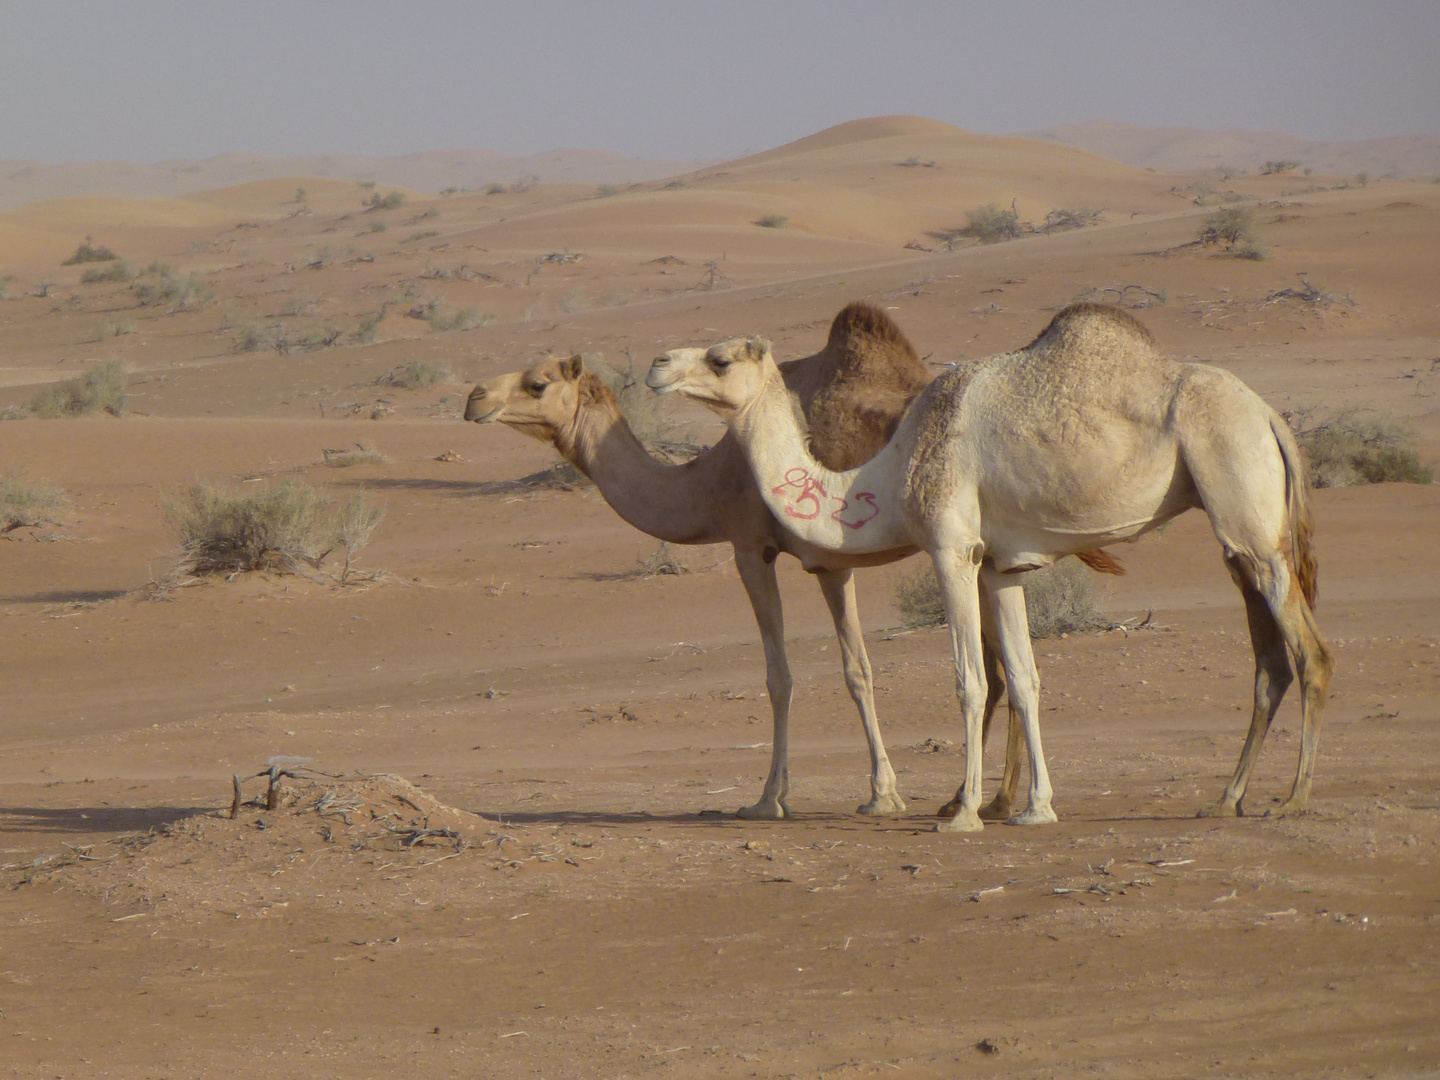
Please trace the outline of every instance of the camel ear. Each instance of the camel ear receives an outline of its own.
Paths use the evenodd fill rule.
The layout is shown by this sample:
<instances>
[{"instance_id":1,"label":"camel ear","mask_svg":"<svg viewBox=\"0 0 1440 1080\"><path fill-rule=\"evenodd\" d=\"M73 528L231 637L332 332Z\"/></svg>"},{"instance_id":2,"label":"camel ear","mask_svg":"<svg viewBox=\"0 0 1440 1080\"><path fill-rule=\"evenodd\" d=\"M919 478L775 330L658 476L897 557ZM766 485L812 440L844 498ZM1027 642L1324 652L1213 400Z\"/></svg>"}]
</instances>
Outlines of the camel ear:
<instances>
[{"instance_id":1,"label":"camel ear","mask_svg":"<svg viewBox=\"0 0 1440 1080\"><path fill-rule=\"evenodd\" d=\"M758 363L770 352L771 344L768 339L756 336L746 340L745 351L747 356Z\"/></svg>"},{"instance_id":2,"label":"camel ear","mask_svg":"<svg viewBox=\"0 0 1440 1080\"><path fill-rule=\"evenodd\" d=\"M567 359L561 362L561 373L564 378L571 381L578 380L584 370L583 360L580 354L573 354Z\"/></svg>"}]
</instances>

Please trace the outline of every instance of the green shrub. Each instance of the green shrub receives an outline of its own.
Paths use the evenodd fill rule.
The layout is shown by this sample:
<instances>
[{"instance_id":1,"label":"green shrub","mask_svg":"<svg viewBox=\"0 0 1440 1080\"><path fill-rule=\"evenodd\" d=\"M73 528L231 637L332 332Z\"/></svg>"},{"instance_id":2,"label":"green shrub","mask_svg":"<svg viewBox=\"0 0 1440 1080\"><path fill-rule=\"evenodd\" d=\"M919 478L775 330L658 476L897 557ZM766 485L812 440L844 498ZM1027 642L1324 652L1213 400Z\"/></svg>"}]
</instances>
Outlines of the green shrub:
<instances>
[{"instance_id":1,"label":"green shrub","mask_svg":"<svg viewBox=\"0 0 1440 1080\"><path fill-rule=\"evenodd\" d=\"M103 318L97 323L94 340L98 342L107 340L114 337L135 333L138 326L134 320L112 316L108 316Z\"/></svg>"},{"instance_id":2,"label":"green shrub","mask_svg":"<svg viewBox=\"0 0 1440 1080\"><path fill-rule=\"evenodd\" d=\"M782 229L788 227L789 221L788 216L776 213L767 213L756 220L755 224L763 228Z\"/></svg>"},{"instance_id":3,"label":"green shrub","mask_svg":"<svg viewBox=\"0 0 1440 1080\"><path fill-rule=\"evenodd\" d=\"M130 268L125 259L115 259L111 264L102 268L91 268L83 272L81 279L81 284L89 284L123 282L128 281L130 276Z\"/></svg>"},{"instance_id":4,"label":"green shrub","mask_svg":"<svg viewBox=\"0 0 1440 1080\"><path fill-rule=\"evenodd\" d=\"M424 361L408 361L397 366L378 378L377 384L408 390L426 389L453 377L451 371L443 365Z\"/></svg>"},{"instance_id":5,"label":"green shrub","mask_svg":"<svg viewBox=\"0 0 1440 1080\"><path fill-rule=\"evenodd\" d=\"M81 416L103 409L116 416L123 415L126 401L125 387L126 367L121 361L110 361L89 370L79 377L44 388L31 400L31 408L38 417L49 419Z\"/></svg>"},{"instance_id":6,"label":"green shrub","mask_svg":"<svg viewBox=\"0 0 1440 1080\"><path fill-rule=\"evenodd\" d=\"M1230 206L1215 211L1208 215L1202 224L1199 236L1202 242L1209 244L1218 243L1233 245L1243 240L1255 240L1256 236L1253 206Z\"/></svg>"},{"instance_id":7,"label":"green shrub","mask_svg":"<svg viewBox=\"0 0 1440 1080\"><path fill-rule=\"evenodd\" d=\"M92 236L86 236L84 243L78 246L74 254L61 265L74 265L83 263L112 261L118 258L114 252L106 246L94 246Z\"/></svg>"},{"instance_id":8,"label":"green shrub","mask_svg":"<svg viewBox=\"0 0 1440 1080\"><path fill-rule=\"evenodd\" d=\"M1093 577L1075 558L1065 558L1051 566L1025 574L1023 580L1030 634L1036 640L1064 634L1101 629L1112 625L1098 605ZM946 620L944 604L933 568L927 566L917 573L899 578L895 590L895 600L907 627L942 626Z\"/></svg>"},{"instance_id":9,"label":"green shrub","mask_svg":"<svg viewBox=\"0 0 1440 1080\"><path fill-rule=\"evenodd\" d=\"M1414 430L1388 416L1366 416L1354 407L1338 410L1322 422L1307 425L1303 416L1296 437L1307 460L1311 482L1317 488L1350 486L1386 482L1429 484L1435 479L1433 469L1420 460Z\"/></svg>"},{"instance_id":10,"label":"green shrub","mask_svg":"<svg viewBox=\"0 0 1440 1080\"><path fill-rule=\"evenodd\" d=\"M0 535L17 529L57 523L53 513L65 508L67 500L60 489L27 480L23 467L15 467L0 476Z\"/></svg>"}]
</instances>

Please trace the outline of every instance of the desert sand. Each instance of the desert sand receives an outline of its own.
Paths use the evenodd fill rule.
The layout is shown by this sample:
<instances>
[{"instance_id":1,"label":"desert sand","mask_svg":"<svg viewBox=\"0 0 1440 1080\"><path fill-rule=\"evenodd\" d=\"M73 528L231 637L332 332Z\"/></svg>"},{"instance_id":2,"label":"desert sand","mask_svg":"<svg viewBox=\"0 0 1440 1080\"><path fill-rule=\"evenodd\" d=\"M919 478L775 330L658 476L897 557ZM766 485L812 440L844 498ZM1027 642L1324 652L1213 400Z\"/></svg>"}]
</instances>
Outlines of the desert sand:
<instances>
[{"instance_id":1,"label":"desert sand","mask_svg":"<svg viewBox=\"0 0 1440 1080\"><path fill-rule=\"evenodd\" d=\"M1249 262L1190 245L1205 214L1187 175L1155 173L1043 141L985 136L904 117L857 121L761 154L616 191L572 183L444 197L408 188L398 209L366 210L354 182L297 175L160 200L89 197L28 204L0 215L0 411L108 359L131 368L126 415L0 422L0 464L64 489L71 503L57 523L0 538L0 1059L14 1077L196 1076L249 1067L277 1076L1118 1077L1427 1076L1440 1067L1434 1003L1440 983L1440 496L1433 485L1385 484L1315 492L1321 625L1340 659L1308 813L1267 820L1296 768L1298 705L1283 705L1239 820L1195 819L1232 772L1248 720L1252 665L1242 605L1200 514L1116 551L1129 573L1104 585L1108 613L1149 626L1036 642L1057 825L936 836L932 814L953 793L964 761L945 630L904 630L892 588L922 560L856 573L881 722L909 810L895 819L855 816L869 766L822 597L790 558L780 565L795 686L790 821L741 822L733 811L757 797L770 754L763 657L727 548L685 549L688 575L639 578L632 572L657 544L623 523L593 490L518 483L556 461L548 446L459 419L470 384L557 352L641 371L659 350L761 332L781 360L817 351L836 310L854 298L884 306L934 367L1023 345L1078 296L1125 303L1173 356L1229 368L1280 410L1370 408L1413 424L1429 461L1440 455L1440 186L1412 180L1237 175L1223 185L1253 199L1271 258ZM383 576L344 588L305 576L243 575L154 592L177 558L160 503L196 480L256 488L300 477L341 500L363 488L388 510L357 566ZM139 269L158 259L205 284L208 302L141 307L127 283L80 284L85 267L60 265L88 233ZM1103 210L1095 226L949 250L941 238L987 202L1037 224L1057 208ZM273 757L306 760L273 809L232 805L232 774L262 799ZM376 382L409 360L446 366L451 377L419 391ZM330 348L239 351L246 333L295 342L329 326L341 332ZM719 437L709 414L668 399L661 408L701 442ZM361 443L386 460L326 466L323 451ZM446 330L435 314L470 309L473 328ZM101 320L131 320L133 332L101 337ZM1280 297L1308 280L1327 300Z\"/></svg>"}]
</instances>

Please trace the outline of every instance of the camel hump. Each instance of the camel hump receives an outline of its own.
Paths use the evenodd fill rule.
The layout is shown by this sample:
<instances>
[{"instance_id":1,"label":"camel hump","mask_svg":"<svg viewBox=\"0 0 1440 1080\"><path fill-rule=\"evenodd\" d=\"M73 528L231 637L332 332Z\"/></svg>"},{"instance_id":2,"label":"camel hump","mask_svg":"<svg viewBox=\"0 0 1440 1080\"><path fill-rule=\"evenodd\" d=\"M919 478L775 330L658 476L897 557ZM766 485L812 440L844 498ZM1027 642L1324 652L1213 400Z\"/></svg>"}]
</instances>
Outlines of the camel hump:
<instances>
[{"instance_id":1,"label":"camel hump","mask_svg":"<svg viewBox=\"0 0 1440 1080\"><path fill-rule=\"evenodd\" d=\"M836 315L831 325L825 352L836 366L836 376L860 382L877 382L914 390L928 381L928 372L917 351L895 321L879 307L864 301L856 301L848 304Z\"/></svg>"},{"instance_id":2,"label":"camel hump","mask_svg":"<svg viewBox=\"0 0 1440 1080\"><path fill-rule=\"evenodd\" d=\"M1156 341L1149 329L1135 317L1115 306L1091 302L1079 302L1067 306L1057 313L1029 347L1032 351L1052 345L1067 349L1075 347L1085 348L1104 345L1127 344L1134 348L1148 350L1156 348Z\"/></svg>"}]
</instances>

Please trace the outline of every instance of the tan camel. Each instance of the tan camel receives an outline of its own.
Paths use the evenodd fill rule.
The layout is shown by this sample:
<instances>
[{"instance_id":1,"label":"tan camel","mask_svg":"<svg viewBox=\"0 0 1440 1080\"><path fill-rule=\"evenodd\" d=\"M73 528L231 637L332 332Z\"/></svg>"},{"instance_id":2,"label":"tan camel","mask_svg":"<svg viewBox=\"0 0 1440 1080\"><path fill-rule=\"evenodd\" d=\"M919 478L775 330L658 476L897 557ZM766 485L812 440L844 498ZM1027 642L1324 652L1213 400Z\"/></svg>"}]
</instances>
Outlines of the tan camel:
<instances>
[{"instance_id":1,"label":"tan camel","mask_svg":"<svg viewBox=\"0 0 1440 1080\"><path fill-rule=\"evenodd\" d=\"M784 643L783 613L774 564L781 550L799 556L818 581L835 624L847 687L862 719L871 759L871 800L857 809L864 814L898 813L905 809L881 738L873 700L873 677L860 626L851 569L901 559L917 549L904 547L876 556L850 556L814 551L779 528L759 495L737 442L728 436L684 465L665 464L650 455L628 427L613 392L575 355L502 376L474 388L465 411L466 420L501 423L553 445L596 483L607 502L630 524L654 537L676 544L730 543L761 634L774 724L771 766L760 801L739 811L744 818L788 817L788 721L792 684ZM819 354L785 364L780 378L799 399L816 434L815 451L831 468L854 468L885 445L909 402L926 383L929 373L911 344L884 311L856 302L835 317L826 346Z\"/></svg>"},{"instance_id":2,"label":"tan camel","mask_svg":"<svg viewBox=\"0 0 1440 1080\"><path fill-rule=\"evenodd\" d=\"M1292 674L1287 648L1301 682L1302 741L1296 778L1281 813L1306 806L1333 660L1313 618L1316 572L1303 464L1289 427L1255 394L1223 369L1166 360L1143 325L1114 307L1079 303L1060 312L1029 347L967 364L937 378L916 399L885 449L856 470L832 471L809 453L766 341L739 338L705 349L677 349L655 360L646 381L654 390L680 392L717 412L740 441L767 505L796 537L816 547L858 557L918 546L930 553L944 594L967 742L966 772L957 815L939 829L978 831L983 710L987 684L981 652L982 621L994 627L1012 703L1022 722L1031 763L1028 809L1010 821L1032 825L1055 820L1038 723L1038 685L1019 574L1078 551L1137 536L1190 508L1205 509L1245 601L1256 665L1252 723L1234 775L1221 799L1203 814L1239 815L1253 763Z\"/></svg>"},{"instance_id":3,"label":"tan camel","mask_svg":"<svg viewBox=\"0 0 1440 1080\"><path fill-rule=\"evenodd\" d=\"M782 818L788 814L788 718L792 683L784 646L783 613L773 566L780 550L791 552L818 580L835 624L847 686L861 716L871 757L871 800L857 809L870 815L904 811L880 734L873 701L873 680L856 609L851 567L882 564L914 553L915 548L901 548L876 556L855 557L819 551L799 542L778 526L763 502L736 441L728 436L684 466L666 465L648 454L625 422L613 393L574 356L502 376L474 388L466 408L465 419L483 423L498 422L549 443L595 481L606 501L630 524L654 537L679 544L730 543L762 637L773 717L772 763L760 801L739 811L743 818ZM787 389L798 398L813 435L812 449L829 468L853 468L882 448L929 373L902 332L884 312L868 304L854 302L835 316L825 348L818 354L779 367ZM1004 773L996 799L981 813L1003 819L1009 815L1019 777L1020 725L1012 707ZM989 678L984 731L1005 686L992 650L983 650ZM1096 550L1081 556L1094 570L1120 574L1118 561Z\"/></svg>"}]
</instances>

